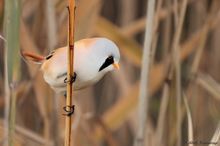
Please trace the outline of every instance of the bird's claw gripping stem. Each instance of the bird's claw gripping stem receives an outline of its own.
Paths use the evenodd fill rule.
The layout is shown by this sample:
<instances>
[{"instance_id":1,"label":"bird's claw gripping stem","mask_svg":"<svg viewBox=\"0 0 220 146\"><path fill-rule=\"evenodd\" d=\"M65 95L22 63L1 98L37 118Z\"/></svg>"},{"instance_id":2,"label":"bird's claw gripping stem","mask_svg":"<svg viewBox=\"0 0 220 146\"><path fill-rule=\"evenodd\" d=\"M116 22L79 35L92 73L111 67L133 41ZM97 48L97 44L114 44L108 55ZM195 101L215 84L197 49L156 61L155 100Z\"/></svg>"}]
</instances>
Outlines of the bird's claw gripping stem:
<instances>
[{"instance_id":1,"label":"bird's claw gripping stem","mask_svg":"<svg viewBox=\"0 0 220 146\"><path fill-rule=\"evenodd\" d=\"M76 73L74 71L74 76L71 76L69 81L68 79L67 81L67 77L64 79L64 83L74 83L76 79Z\"/></svg>"},{"instance_id":2,"label":"bird's claw gripping stem","mask_svg":"<svg viewBox=\"0 0 220 146\"><path fill-rule=\"evenodd\" d=\"M72 106L64 106L63 109L66 113L62 115L68 116L71 116L73 113L74 115L75 105L70 105Z\"/></svg>"}]
</instances>

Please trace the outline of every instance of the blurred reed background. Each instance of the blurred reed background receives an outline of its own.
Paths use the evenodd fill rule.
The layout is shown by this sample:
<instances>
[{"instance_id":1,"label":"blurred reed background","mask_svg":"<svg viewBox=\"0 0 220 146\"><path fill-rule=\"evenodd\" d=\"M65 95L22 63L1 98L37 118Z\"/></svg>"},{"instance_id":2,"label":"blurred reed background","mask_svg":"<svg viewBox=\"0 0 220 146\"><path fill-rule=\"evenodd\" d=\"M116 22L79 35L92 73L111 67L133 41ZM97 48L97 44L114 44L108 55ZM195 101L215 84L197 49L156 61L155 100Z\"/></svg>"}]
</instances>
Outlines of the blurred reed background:
<instances>
[{"instance_id":1,"label":"blurred reed background","mask_svg":"<svg viewBox=\"0 0 220 146\"><path fill-rule=\"evenodd\" d=\"M190 141L217 142L220 134L220 127L219 123L220 117L220 30L220 0L157 0L155 9L153 35L150 63L149 99L148 106L146 135L145 145L159 145L163 146L186 145ZM6 1L0 0L0 19L1 33L7 42L1 40L0 61L0 145L7 145L7 138L10 138L14 146L58 146L63 145L64 136L65 118L63 114L64 98L55 94L42 79L42 75L39 70L40 66L24 62L19 55L19 48L40 54L46 55L54 49L66 45L67 37L67 25L68 15L66 7L68 0L16 0ZM73 128L73 140L76 146L129 146L133 145L137 129L137 113L142 53L146 23L146 16L147 0L77 0L76 25L76 40L89 37L98 36L106 37L116 42L120 49L121 54L120 71L108 74L95 86L76 92L74 99L76 106L75 118ZM3 113L12 113L9 120ZM7 66L9 72L4 72ZM6 137L8 132L11 137ZM4 51L8 48L8 54ZM8 101L9 97L14 100Z\"/></svg>"}]
</instances>

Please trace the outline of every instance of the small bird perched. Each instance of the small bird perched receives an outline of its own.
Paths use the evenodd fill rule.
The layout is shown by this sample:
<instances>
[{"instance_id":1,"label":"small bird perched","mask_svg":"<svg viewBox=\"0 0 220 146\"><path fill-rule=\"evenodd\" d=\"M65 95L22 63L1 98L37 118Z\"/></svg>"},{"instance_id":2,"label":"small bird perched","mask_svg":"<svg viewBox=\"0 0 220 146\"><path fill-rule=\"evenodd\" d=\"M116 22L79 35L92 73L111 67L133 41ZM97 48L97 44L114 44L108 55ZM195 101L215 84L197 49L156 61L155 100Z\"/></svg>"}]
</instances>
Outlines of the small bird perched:
<instances>
[{"instance_id":1,"label":"small bird perched","mask_svg":"<svg viewBox=\"0 0 220 146\"><path fill-rule=\"evenodd\" d=\"M99 81L106 73L115 69L120 69L118 64L120 59L120 55L119 50L115 43L108 39L104 38L90 38L88 39L83 39L75 42L74 57L74 74L73 78L74 90L78 90L84 88L93 84ZM65 94L66 90L67 66L67 47L63 47L55 50L45 57L40 56L36 55L26 52L21 52L25 59L27 56L36 62L41 63L41 71L43 72L43 76L45 80L55 92Z\"/></svg>"}]
</instances>

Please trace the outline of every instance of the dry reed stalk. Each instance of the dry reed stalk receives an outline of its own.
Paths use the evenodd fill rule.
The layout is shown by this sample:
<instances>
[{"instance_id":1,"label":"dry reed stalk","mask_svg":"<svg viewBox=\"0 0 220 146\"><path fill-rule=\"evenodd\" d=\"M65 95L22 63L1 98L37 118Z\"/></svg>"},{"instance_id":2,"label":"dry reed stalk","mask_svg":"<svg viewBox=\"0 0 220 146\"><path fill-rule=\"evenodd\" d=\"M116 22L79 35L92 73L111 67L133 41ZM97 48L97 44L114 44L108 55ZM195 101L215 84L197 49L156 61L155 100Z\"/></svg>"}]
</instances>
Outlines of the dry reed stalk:
<instances>
[{"instance_id":1,"label":"dry reed stalk","mask_svg":"<svg viewBox=\"0 0 220 146\"><path fill-rule=\"evenodd\" d=\"M3 105L5 106L4 109L4 127L7 127L5 128L4 129L4 137L5 139L3 144L4 146L8 146L8 142L7 138L9 135L9 128L8 124L9 122L9 118L10 102L10 90L9 85L8 70L8 52L5 48L4 53L4 79L5 79L4 82L4 98ZM6 43L7 43L6 39L5 42Z\"/></svg>"},{"instance_id":2,"label":"dry reed stalk","mask_svg":"<svg viewBox=\"0 0 220 146\"><path fill-rule=\"evenodd\" d=\"M59 130L57 113L58 113L57 109L58 109L56 105L57 105L59 99L57 98L59 97L51 98L49 97L56 96L51 91L48 96L48 98L44 98L44 106L47 107L46 105L53 105L51 111L49 109L46 110L45 115L47 115L43 117L44 121L44 135L45 139L50 139L51 136L49 135L52 135L55 142L58 145L59 142L58 133ZM47 31L48 43L47 45L50 52L55 49L55 47L58 41L56 40L58 39L57 34L57 23L55 15L56 15L55 2L52 0L46 0L46 7L45 7L47 22ZM54 113L50 119L49 117L49 113L52 111ZM49 129L51 128L50 124L51 124L55 127L58 127L56 128ZM52 133L51 131L52 129Z\"/></svg>"},{"instance_id":3,"label":"dry reed stalk","mask_svg":"<svg viewBox=\"0 0 220 146\"><path fill-rule=\"evenodd\" d=\"M193 125L192 118L189 105L187 99L186 95L183 95L183 98L186 110L187 116L188 130L188 142L193 142L193 138L194 140L193 135ZM191 146L195 145L192 143L193 144L188 144Z\"/></svg>"},{"instance_id":4,"label":"dry reed stalk","mask_svg":"<svg viewBox=\"0 0 220 146\"><path fill-rule=\"evenodd\" d=\"M37 105L37 107L39 110L40 114L43 119L44 127L44 135L46 139L49 139L50 135L50 123L48 106L46 105L51 105L49 102L48 98L43 98L42 100L42 97L49 96L48 91L48 86L43 80L43 78L41 74L39 74L39 67L41 66L33 66L33 65L28 63L28 70L32 78L31 82L30 80L29 88L27 91L26 89L27 93L29 89L31 89L30 87L33 86L36 97L38 107ZM21 22L21 27L20 34L22 34L21 37L21 45L24 50L30 50L28 51L38 52L36 44L34 42L32 37L29 32L25 23L23 22ZM50 97L49 99L51 99Z\"/></svg>"},{"instance_id":5,"label":"dry reed stalk","mask_svg":"<svg viewBox=\"0 0 220 146\"><path fill-rule=\"evenodd\" d=\"M115 130L123 123L130 112L136 107L137 103L137 99L139 86L137 85L140 83L136 82L131 88L132 90L126 94L122 96L118 102L110 109L104 113L102 117L103 121L107 124L110 129ZM181 50L180 57L181 61L185 60L188 57L197 49L198 49L197 44L201 41L202 37L205 33L204 28L207 27L209 32L218 26L218 25L220 21L219 13L215 13L214 15L209 15L207 20L204 25L193 34L183 43L180 45L182 49ZM152 77L151 78L152 83L150 83L150 93L151 95L157 91L165 79L166 77L165 72L167 72L167 67L166 63L160 63L162 64L154 65L154 66L151 73ZM123 46L127 46L128 52L129 50L131 55L133 51L129 46L129 45L125 43L128 42L126 36L115 30L118 27L114 26L112 26L109 22L108 25L110 28L111 33L106 30L108 30L107 28L104 32L104 25L102 25L103 33L100 33L100 35L103 35L115 41L117 41L117 39L124 40L120 44ZM99 129L101 128L96 127L95 134L96 139L100 140L103 135L103 132ZM140 54L133 54L139 63L140 62L141 55L141 51ZM170 57L170 55L167 55L168 60ZM100 19L101 22L104 19Z\"/></svg>"},{"instance_id":6,"label":"dry reed stalk","mask_svg":"<svg viewBox=\"0 0 220 146\"><path fill-rule=\"evenodd\" d=\"M196 79L196 83L202 87L207 91L215 98L218 100L220 100L220 84L209 75L201 73L198 73L198 75Z\"/></svg>"},{"instance_id":7,"label":"dry reed stalk","mask_svg":"<svg viewBox=\"0 0 220 146\"><path fill-rule=\"evenodd\" d=\"M18 104L20 104L24 103L24 102L27 97L28 93L30 93L30 90L33 84L33 80L24 80L26 81L22 81L19 86L18 89L18 94L17 101L18 99Z\"/></svg>"},{"instance_id":8,"label":"dry reed stalk","mask_svg":"<svg viewBox=\"0 0 220 146\"><path fill-rule=\"evenodd\" d=\"M71 133L72 115L74 111L74 107L72 105L73 87L72 79L74 74L74 36L75 12L75 0L69 0L69 18L68 35L68 46L67 57L68 55L67 62L68 63L67 70L67 89L66 106L66 111L70 111L70 113L67 113L66 117L65 128L65 146L70 146L71 144Z\"/></svg>"},{"instance_id":9,"label":"dry reed stalk","mask_svg":"<svg viewBox=\"0 0 220 146\"><path fill-rule=\"evenodd\" d=\"M169 53L167 52L171 49L169 49L170 47L171 29L172 31L171 22L172 24L171 19L172 16L170 15L168 15L166 19L165 18L164 22L165 20L164 25L162 25L163 32L161 37L163 38L162 43L162 45L164 49L162 51L163 56L162 59L165 59L167 54ZM171 9L171 0L166 0L165 3L165 4L167 8L167 9Z\"/></svg>"},{"instance_id":10,"label":"dry reed stalk","mask_svg":"<svg viewBox=\"0 0 220 146\"><path fill-rule=\"evenodd\" d=\"M200 42L196 53L195 52L195 56L192 64L191 70L191 74L194 75L195 75L195 74L198 70L201 58L202 58L202 54L204 50L207 38L207 32L208 34L207 27L205 27L204 30L204 35L202 37Z\"/></svg>"},{"instance_id":11,"label":"dry reed stalk","mask_svg":"<svg viewBox=\"0 0 220 146\"><path fill-rule=\"evenodd\" d=\"M135 16L137 12L136 9L137 2L133 0L119 0L119 11L120 9L119 16L120 14L118 21L122 27L123 26L124 26L131 22L131 21L135 19Z\"/></svg>"},{"instance_id":12,"label":"dry reed stalk","mask_svg":"<svg viewBox=\"0 0 220 146\"><path fill-rule=\"evenodd\" d=\"M119 28L106 19L102 17L99 17L98 22L97 20L96 31L97 35L102 36L108 37L109 38L116 42L120 47L122 52L131 62L137 66L140 66L141 62L141 57L142 51L141 53L140 45L135 41L127 36L128 35L123 34ZM215 19L212 17L208 19L207 20L205 24L201 29L197 31L197 33L192 34L190 38L185 41L186 42L188 41L188 43L185 43L181 46L181 48L185 48L185 51L183 51L183 55L181 56L187 56L188 52L190 54L191 50L196 48L190 47L196 44L200 39L200 35L198 34L203 34L202 29L204 29L203 27L209 27L208 30L212 29L217 26L215 25L218 23L218 19ZM188 4L192 3L193 1L194 0L190 0ZM166 16L162 18L166 18L167 14L167 12L163 15ZM140 21L144 21L147 19L143 19ZM214 16L218 18L218 16L216 15ZM209 24L210 26L210 27L208 26ZM145 22L144 25L146 24Z\"/></svg>"},{"instance_id":13,"label":"dry reed stalk","mask_svg":"<svg viewBox=\"0 0 220 146\"><path fill-rule=\"evenodd\" d=\"M192 76L194 76L196 73L199 67L200 61L202 57L203 52L205 48L206 43L208 35L207 36L208 32L208 27L210 27L210 25L208 25L202 29L205 29L203 30L204 32L202 36L201 37L200 43L199 43L197 51L195 54L195 56L192 64L191 71ZM215 1L211 4L210 8L210 12L208 13L211 13L207 16L213 15L213 14L218 11L218 7L215 6L218 6L218 2L216 1ZM208 19L209 22L211 18L212 20L212 17L207 17ZM200 9L202 8L198 8L196 9ZM199 15L201 13L200 11Z\"/></svg>"},{"instance_id":14,"label":"dry reed stalk","mask_svg":"<svg viewBox=\"0 0 220 146\"><path fill-rule=\"evenodd\" d=\"M23 102L23 101L25 98L27 94L31 88L33 83L32 79L31 81L24 81L19 84L17 91L17 95L18 95L17 99L19 103ZM5 104L5 100L3 96L1 99L0 97L0 108L3 108L5 106L4 102Z\"/></svg>"},{"instance_id":15,"label":"dry reed stalk","mask_svg":"<svg viewBox=\"0 0 220 146\"><path fill-rule=\"evenodd\" d=\"M44 127L44 135L46 139L49 139L50 137L50 123L48 106L46 105L51 105L50 100L51 98L43 98L42 100L42 97L49 96L48 91L48 86L43 80L43 78L41 74L39 74L39 67L41 66L33 66L32 64L28 63L28 70L32 78L29 85L29 89L26 90L27 93L32 86L33 86L36 97L38 107L37 105L37 107L39 110L40 114L43 119ZM28 50L34 52L39 52L36 45L33 40L32 36L31 36L29 31L25 23L26 22L21 21L21 25L20 34L22 34L21 37L21 45L24 50ZM51 43L50 41L49 43ZM46 140L45 142L47 142Z\"/></svg>"},{"instance_id":16,"label":"dry reed stalk","mask_svg":"<svg viewBox=\"0 0 220 146\"><path fill-rule=\"evenodd\" d=\"M132 22L126 26L122 28L121 32L127 36L131 37L144 30L144 29L146 25L146 19L145 17L134 21L135 22ZM180 4L177 6L174 4L172 5L167 8L162 8L158 14L159 20L161 21L167 18L168 17L170 17L175 11L176 7L182 7L181 6ZM194 2L198 2L194 0L189 0L187 4L188 5L189 5Z\"/></svg>"},{"instance_id":17,"label":"dry reed stalk","mask_svg":"<svg viewBox=\"0 0 220 146\"><path fill-rule=\"evenodd\" d=\"M174 6L174 26L176 30L178 26L179 18L178 17L180 16L178 10L178 0L173 0Z\"/></svg>"},{"instance_id":18,"label":"dry reed stalk","mask_svg":"<svg viewBox=\"0 0 220 146\"><path fill-rule=\"evenodd\" d=\"M182 135L181 124L181 69L180 52L180 44L179 46L181 34L183 26L184 18L185 18L185 14L187 6L187 0L183 0L180 14L178 20L178 22L175 34L174 33L174 38L173 42L172 47L173 52L172 55L175 71L175 81L176 91L175 95L177 100L175 101L177 101L176 105L177 111L177 146L181 146L181 139Z\"/></svg>"},{"instance_id":19,"label":"dry reed stalk","mask_svg":"<svg viewBox=\"0 0 220 146\"><path fill-rule=\"evenodd\" d=\"M140 83L139 100L138 127L136 137L134 142L134 146L142 146L144 145L145 131L146 124L147 120L148 110L149 94L149 83L150 63L150 58L152 41L153 33L154 14L155 4L155 0L149 0L148 3L147 12L147 16L148 20L146 23L148 27L146 27L145 38L143 51L142 64L141 76ZM146 140L147 142L149 141L147 140Z\"/></svg>"},{"instance_id":20,"label":"dry reed stalk","mask_svg":"<svg viewBox=\"0 0 220 146\"><path fill-rule=\"evenodd\" d=\"M3 146L3 145L5 141L4 133L4 129L8 127L4 127L3 123L3 119L0 119L0 145ZM24 141L22 137L19 135L15 133L14 138L14 143L16 143L16 146L20 146L24 145Z\"/></svg>"},{"instance_id":21,"label":"dry reed stalk","mask_svg":"<svg viewBox=\"0 0 220 146\"><path fill-rule=\"evenodd\" d=\"M156 52L156 50L158 42L159 32L158 34L159 19L159 13L162 7L163 1L164 0L158 0L156 8L155 17L154 15L154 20L153 35L152 44L150 58L150 66L153 65Z\"/></svg>"},{"instance_id":22,"label":"dry reed stalk","mask_svg":"<svg viewBox=\"0 0 220 146\"><path fill-rule=\"evenodd\" d=\"M52 51L54 48L56 44L57 40L56 27L57 29L56 23L55 10L54 1L52 0L46 0L46 8L45 6L47 14L46 17L47 15L47 26L48 34L47 32L48 38L48 45L49 51Z\"/></svg>"},{"instance_id":23,"label":"dry reed stalk","mask_svg":"<svg viewBox=\"0 0 220 146\"><path fill-rule=\"evenodd\" d=\"M20 68L19 47L19 34L20 14L20 1L5 1L4 18L4 32L7 42L5 46L5 59L8 59L3 61L5 61L5 78L5 90L6 94L5 123L6 129L5 133L6 139L4 144L9 146L13 145L14 132L15 126L16 105L17 91L17 87L18 87L17 83L20 79L20 75L19 72ZM11 85L11 89L9 88L9 84Z\"/></svg>"},{"instance_id":24,"label":"dry reed stalk","mask_svg":"<svg viewBox=\"0 0 220 146\"><path fill-rule=\"evenodd\" d=\"M7 127L4 130L4 136L6 140L4 142L4 146L8 146L8 142L7 138L9 135L9 125L8 127L9 119L10 103L10 90L9 86L8 73L8 52L5 48L4 53L4 79L5 77L4 84L4 97L5 99L3 104L5 105L4 110L4 127Z\"/></svg>"},{"instance_id":25,"label":"dry reed stalk","mask_svg":"<svg viewBox=\"0 0 220 146\"><path fill-rule=\"evenodd\" d=\"M164 125L166 124L164 124L166 112L167 110L169 98L169 88L170 88L168 83L165 83L163 88L163 92L161 102L159 113L157 125L156 130L156 138L155 141L156 139L155 143L159 146L162 146L163 145L162 143L163 137Z\"/></svg>"},{"instance_id":26,"label":"dry reed stalk","mask_svg":"<svg viewBox=\"0 0 220 146\"><path fill-rule=\"evenodd\" d=\"M213 134L211 141L210 139L210 144L207 146L217 146L215 145L219 146L220 132L220 122L218 122L217 129L215 131L214 136Z\"/></svg>"}]
</instances>

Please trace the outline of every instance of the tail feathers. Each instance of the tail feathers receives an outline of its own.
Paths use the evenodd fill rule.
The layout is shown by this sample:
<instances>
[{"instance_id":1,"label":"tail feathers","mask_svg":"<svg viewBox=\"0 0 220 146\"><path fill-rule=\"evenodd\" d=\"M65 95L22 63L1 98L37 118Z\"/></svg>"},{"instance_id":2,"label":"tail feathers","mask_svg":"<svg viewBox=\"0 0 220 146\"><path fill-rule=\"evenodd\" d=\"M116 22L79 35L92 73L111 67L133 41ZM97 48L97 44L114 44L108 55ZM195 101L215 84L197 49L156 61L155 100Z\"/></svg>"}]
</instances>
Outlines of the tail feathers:
<instances>
[{"instance_id":1,"label":"tail feathers","mask_svg":"<svg viewBox=\"0 0 220 146\"><path fill-rule=\"evenodd\" d=\"M45 57L40 55L36 54L26 51L21 50L20 53L22 57L25 62L29 62L30 61L36 64L42 64L45 59Z\"/></svg>"}]
</instances>

